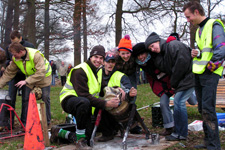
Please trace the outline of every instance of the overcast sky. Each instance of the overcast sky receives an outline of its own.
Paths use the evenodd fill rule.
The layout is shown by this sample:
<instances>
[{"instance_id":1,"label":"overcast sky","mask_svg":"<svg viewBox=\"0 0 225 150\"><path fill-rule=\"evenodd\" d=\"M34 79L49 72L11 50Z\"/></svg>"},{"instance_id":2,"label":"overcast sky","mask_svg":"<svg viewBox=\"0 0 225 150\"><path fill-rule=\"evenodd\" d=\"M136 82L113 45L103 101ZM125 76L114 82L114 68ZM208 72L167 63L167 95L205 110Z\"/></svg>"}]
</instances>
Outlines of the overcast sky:
<instances>
[{"instance_id":1,"label":"overcast sky","mask_svg":"<svg viewBox=\"0 0 225 150\"><path fill-rule=\"evenodd\" d=\"M147 27L149 31L149 35L152 31L156 32L161 36L167 37L169 34L168 35L164 33L168 33L168 29L171 24L166 20L162 23L157 20L154 21L155 26L151 26ZM99 41L88 39L89 41L92 45L92 47L99 44L103 45L106 49L107 52L110 49L114 48L115 40L115 33L111 33L111 36L109 36L100 41ZM144 32L142 28L140 26L140 29L138 29L138 34L134 35L137 37L132 37L132 34L128 32L123 34L122 36L124 36L124 34L129 34L131 37L132 43L144 42L148 35L145 33ZM100 10L104 14L104 19L100 22L104 25L114 10L113 11L113 7L109 7L106 9L105 7L101 7L106 5L102 4L102 3L106 1L102 1L100 5L101 5ZM225 2L223 0L219 7L216 8L212 13L220 14L224 14ZM69 58L70 57L68 62L71 62L73 65L73 61L74 57L73 52L69 54ZM181 19L178 21L185 22L186 20L186 18L185 18L183 13L180 13L181 17L183 17L182 21ZM123 9L125 9L126 5L129 5L126 3L129 3L129 0L124 0L124 4ZM136 21L131 18L129 18L130 20L130 22L133 22ZM69 46L70 44L73 48L73 43L69 41ZM117 1L118 0L114 0L116 4ZM128 16L124 15L122 16L128 18L126 17ZM89 56L89 51L88 54ZM205 11L207 11L206 9ZM90 49L89 50L90 52ZM83 58L82 59L83 61Z\"/></svg>"}]
</instances>

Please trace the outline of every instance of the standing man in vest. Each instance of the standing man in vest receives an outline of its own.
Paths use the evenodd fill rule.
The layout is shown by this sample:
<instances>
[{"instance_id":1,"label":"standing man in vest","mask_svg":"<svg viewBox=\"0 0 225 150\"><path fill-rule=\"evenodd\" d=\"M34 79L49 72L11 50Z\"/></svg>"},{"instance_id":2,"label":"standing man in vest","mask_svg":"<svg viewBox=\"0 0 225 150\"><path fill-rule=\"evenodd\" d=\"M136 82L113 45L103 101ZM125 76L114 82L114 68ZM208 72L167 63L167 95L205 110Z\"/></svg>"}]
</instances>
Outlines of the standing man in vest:
<instances>
[{"instance_id":1,"label":"standing man in vest","mask_svg":"<svg viewBox=\"0 0 225 150\"><path fill-rule=\"evenodd\" d=\"M95 107L99 109L103 109L107 107L118 107L119 103L119 99L115 98L109 101L104 100L99 98L100 91L103 91L104 86L102 83L103 78L102 77L102 71L101 67L105 56L105 49L102 45L97 45L91 50L89 59L85 62L78 65L71 69L70 73L68 75L67 80L60 94L60 99L61 105L64 111L75 116L77 124L76 134L77 140L76 145L76 149L87 149L92 147L88 147L92 131L91 119L92 111L92 107ZM60 136L60 130L58 134Z\"/></svg>"},{"instance_id":2,"label":"standing man in vest","mask_svg":"<svg viewBox=\"0 0 225 150\"><path fill-rule=\"evenodd\" d=\"M21 88L25 85L25 94L23 106L24 108L24 118L25 120L22 120L23 124L26 125L26 121L27 116L28 106L30 91L35 87L33 86L40 87L42 90L42 99L45 103L46 107L47 122L49 126L51 121L50 100L50 95L51 73L51 67L48 61L48 60L45 59L44 55L37 50L35 49L26 47L26 48L19 43L18 42L14 42L10 44L9 49L13 57L12 56L12 61L9 65L4 72L2 77L0 79L0 88L3 88L6 84L9 81L14 78L19 69L20 70L21 70L23 74L25 74L27 78L24 80L22 80L15 84L16 87Z\"/></svg>"},{"instance_id":3,"label":"standing man in vest","mask_svg":"<svg viewBox=\"0 0 225 150\"><path fill-rule=\"evenodd\" d=\"M25 101L25 86L24 86L18 91L18 87L14 85L22 80L25 80L26 76L19 70L16 75L9 83L9 94L11 98L11 103L12 107L15 109L16 100L17 92L22 91L22 103L21 120L24 125L26 121L26 115L24 110L26 110L24 103ZM25 47L35 48L33 44L28 42L23 39L19 31L15 30L13 31L12 31L10 35L11 43L16 42L18 42ZM6 63L7 67L11 62L12 60L12 55L9 51L9 45L6 49L6 53L7 59ZM12 111L12 125L14 128L14 114Z\"/></svg>"},{"instance_id":4,"label":"standing man in vest","mask_svg":"<svg viewBox=\"0 0 225 150\"><path fill-rule=\"evenodd\" d=\"M221 149L220 142L217 117L215 109L216 99L216 95L217 87L219 79L222 74L223 68L222 64L224 60L225 54L225 40L224 25L220 20L216 19L211 19L205 16L204 9L198 2L194 1L188 3L184 5L183 10L184 14L189 22L194 25L199 25L199 28L197 29L195 38L198 48L192 50L193 63L192 70L195 75L195 89L198 102L198 109L203 119L203 127L205 135L204 144L196 145L195 148L201 148L214 149L218 150Z\"/></svg>"},{"instance_id":5,"label":"standing man in vest","mask_svg":"<svg viewBox=\"0 0 225 150\"><path fill-rule=\"evenodd\" d=\"M115 56L114 58L113 54L108 53L106 56L104 63L103 74L103 79L105 83L108 87L119 87L122 94L122 100L128 100L128 102L133 100L133 99L137 94L137 90L133 87L132 86L129 77L123 73L119 71L117 71L115 67L116 63ZM99 128L102 133L102 135L98 140L98 142L105 142L113 139L114 138L114 134L117 129L116 128L118 123L116 120L108 111L104 110L103 109L102 116L100 123Z\"/></svg>"}]
</instances>

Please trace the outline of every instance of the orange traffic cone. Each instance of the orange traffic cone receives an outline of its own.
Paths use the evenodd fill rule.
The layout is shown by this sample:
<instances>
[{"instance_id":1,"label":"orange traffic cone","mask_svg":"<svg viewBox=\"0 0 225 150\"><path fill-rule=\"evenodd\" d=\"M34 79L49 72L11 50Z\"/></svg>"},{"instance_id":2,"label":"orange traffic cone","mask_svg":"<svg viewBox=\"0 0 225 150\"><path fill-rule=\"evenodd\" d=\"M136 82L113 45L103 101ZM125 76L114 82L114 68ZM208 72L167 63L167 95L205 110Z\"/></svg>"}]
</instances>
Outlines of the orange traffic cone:
<instances>
[{"instance_id":1,"label":"orange traffic cone","mask_svg":"<svg viewBox=\"0 0 225 150\"><path fill-rule=\"evenodd\" d=\"M24 150L41 150L45 149L44 140L43 141L43 136L40 119L39 116L37 106L35 95L34 93L30 93L29 100L27 116L26 127L24 142Z\"/></svg>"}]
</instances>

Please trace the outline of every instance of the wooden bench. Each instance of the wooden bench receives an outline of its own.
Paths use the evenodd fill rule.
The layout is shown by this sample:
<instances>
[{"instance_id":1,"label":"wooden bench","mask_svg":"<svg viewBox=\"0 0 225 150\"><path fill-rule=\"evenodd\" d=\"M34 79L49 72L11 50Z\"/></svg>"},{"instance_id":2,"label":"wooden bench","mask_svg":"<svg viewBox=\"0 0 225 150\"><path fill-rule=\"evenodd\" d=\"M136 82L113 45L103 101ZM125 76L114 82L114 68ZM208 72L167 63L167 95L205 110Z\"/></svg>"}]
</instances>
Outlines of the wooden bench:
<instances>
[{"instance_id":1,"label":"wooden bench","mask_svg":"<svg viewBox=\"0 0 225 150\"><path fill-rule=\"evenodd\" d=\"M225 108L225 79L220 79L217 87L217 91L216 102L216 107L219 108ZM186 101L186 106L189 107L197 107L197 103L196 105L191 105L187 102ZM174 101L172 100L170 100L170 105L174 105Z\"/></svg>"}]
</instances>

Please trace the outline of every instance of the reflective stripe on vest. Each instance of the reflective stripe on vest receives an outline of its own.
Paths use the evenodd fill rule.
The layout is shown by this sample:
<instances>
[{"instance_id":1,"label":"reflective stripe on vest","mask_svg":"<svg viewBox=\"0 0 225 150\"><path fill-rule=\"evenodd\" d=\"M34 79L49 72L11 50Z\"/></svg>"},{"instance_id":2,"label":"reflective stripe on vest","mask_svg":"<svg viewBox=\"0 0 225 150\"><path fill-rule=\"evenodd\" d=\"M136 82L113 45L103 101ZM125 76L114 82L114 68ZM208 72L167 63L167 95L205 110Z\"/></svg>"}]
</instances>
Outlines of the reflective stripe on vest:
<instances>
[{"instance_id":1,"label":"reflective stripe on vest","mask_svg":"<svg viewBox=\"0 0 225 150\"><path fill-rule=\"evenodd\" d=\"M195 38L198 46L201 52L201 58L199 58L195 57L193 60L193 64L192 69L193 73L200 74L201 74L205 71L206 67L206 66L211 59L213 55L213 46L212 41L213 41L212 37L212 33L213 25L215 21L219 22L223 27L224 29L224 26L222 22L220 20L216 19L209 19L205 25L202 31L201 37L199 36L199 32L200 28L197 29ZM219 75L221 75L223 70L223 65L213 72Z\"/></svg>"},{"instance_id":2,"label":"reflective stripe on vest","mask_svg":"<svg viewBox=\"0 0 225 150\"><path fill-rule=\"evenodd\" d=\"M49 63L42 53L35 49L26 47L27 52L29 56L29 60L24 62L26 63L24 64L23 65L23 60L20 60L16 61L14 56L13 59L13 60L18 67L22 72L24 74L27 76L33 75L36 71L35 65L34 62L34 57L37 52L41 54L41 55L44 59L46 73L45 76L46 77L50 75L51 75L52 70L50 65ZM25 65L26 69L24 67Z\"/></svg>"},{"instance_id":3,"label":"reflective stripe on vest","mask_svg":"<svg viewBox=\"0 0 225 150\"><path fill-rule=\"evenodd\" d=\"M78 97L77 93L76 92L73 87L72 83L70 82L72 71L75 69L79 69L79 68L83 69L87 76L88 80L87 84L89 89L89 93L93 96L97 98L99 97L99 94L101 89L102 73L102 69L99 70L97 74L98 78L98 81L96 78L93 72L87 63L83 62L85 63L80 64L77 66L71 69L70 73L68 75L67 80L63 88L60 93L60 102L68 96L70 96L70 95Z\"/></svg>"},{"instance_id":4,"label":"reflective stripe on vest","mask_svg":"<svg viewBox=\"0 0 225 150\"><path fill-rule=\"evenodd\" d=\"M109 87L113 87L116 86L121 87L121 82L120 84L122 76L126 74L123 73L118 71L115 71L112 76L111 76L107 86Z\"/></svg>"}]
</instances>

